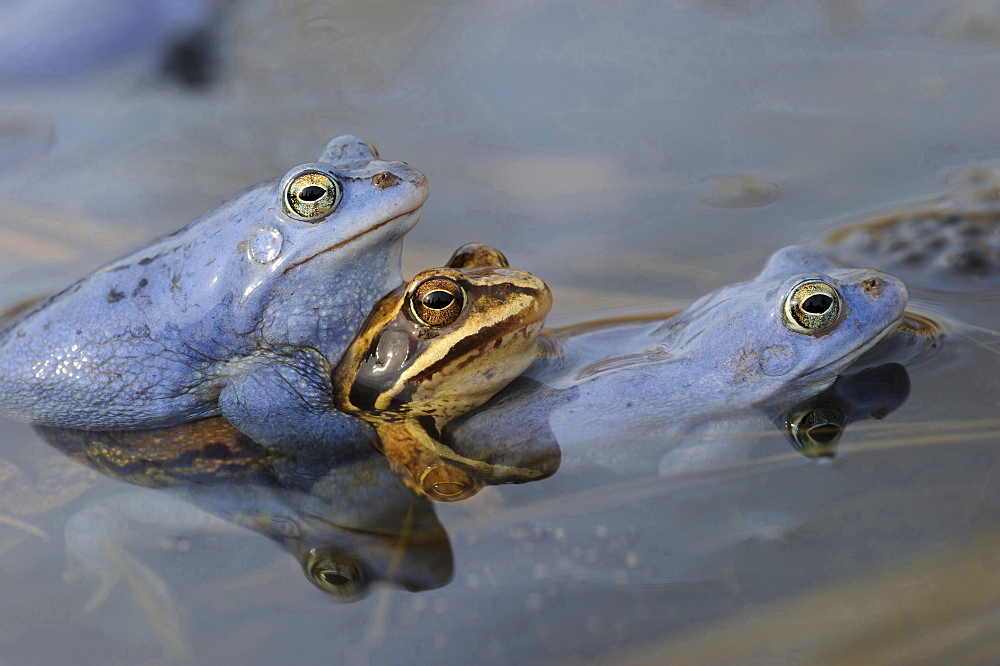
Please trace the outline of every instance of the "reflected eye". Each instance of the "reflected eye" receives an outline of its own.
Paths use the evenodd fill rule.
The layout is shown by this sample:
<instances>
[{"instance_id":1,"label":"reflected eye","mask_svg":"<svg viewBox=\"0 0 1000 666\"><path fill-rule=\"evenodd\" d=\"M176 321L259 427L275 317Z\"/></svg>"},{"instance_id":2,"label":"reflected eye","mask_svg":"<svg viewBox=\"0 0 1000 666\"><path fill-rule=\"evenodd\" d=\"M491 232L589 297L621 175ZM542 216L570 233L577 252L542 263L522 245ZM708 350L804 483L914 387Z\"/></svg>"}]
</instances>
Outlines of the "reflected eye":
<instances>
[{"instance_id":1,"label":"reflected eye","mask_svg":"<svg viewBox=\"0 0 1000 666\"><path fill-rule=\"evenodd\" d=\"M413 292L410 298L410 306L412 314L419 322L432 327L444 326L452 323L457 320L461 313L465 302L465 296L462 287L455 281L445 277L432 277L422 282Z\"/></svg>"},{"instance_id":2,"label":"reflected eye","mask_svg":"<svg viewBox=\"0 0 1000 666\"><path fill-rule=\"evenodd\" d=\"M344 601L350 601L356 599L365 591L367 584L367 578L363 569L360 565L346 558L342 559L334 559L314 549L311 553L307 565L307 574L310 580L321 589Z\"/></svg>"},{"instance_id":3,"label":"reflected eye","mask_svg":"<svg viewBox=\"0 0 1000 666\"><path fill-rule=\"evenodd\" d=\"M824 331L834 326L839 320L842 308L842 300L838 291L825 281L818 279L811 279L795 285L786 297L783 308L784 324L790 330L801 333L815 333Z\"/></svg>"},{"instance_id":4,"label":"reflected eye","mask_svg":"<svg viewBox=\"0 0 1000 666\"><path fill-rule=\"evenodd\" d=\"M431 499L444 502L459 501L475 495L480 488L471 477L463 471L452 466L443 464L430 466L420 477L419 484L423 492Z\"/></svg>"},{"instance_id":5,"label":"reflected eye","mask_svg":"<svg viewBox=\"0 0 1000 666\"><path fill-rule=\"evenodd\" d=\"M791 413L786 422L786 426L796 449L805 456L814 458L835 456L836 446L843 432L846 422L846 416L842 410L835 406L822 406Z\"/></svg>"},{"instance_id":6,"label":"reflected eye","mask_svg":"<svg viewBox=\"0 0 1000 666\"><path fill-rule=\"evenodd\" d=\"M321 219L332 212L338 204L341 197L341 188L338 182L327 175L316 171L307 171L295 177L287 184L284 196L285 209L291 216L307 221L313 221Z\"/></svg>"}]
</instances>

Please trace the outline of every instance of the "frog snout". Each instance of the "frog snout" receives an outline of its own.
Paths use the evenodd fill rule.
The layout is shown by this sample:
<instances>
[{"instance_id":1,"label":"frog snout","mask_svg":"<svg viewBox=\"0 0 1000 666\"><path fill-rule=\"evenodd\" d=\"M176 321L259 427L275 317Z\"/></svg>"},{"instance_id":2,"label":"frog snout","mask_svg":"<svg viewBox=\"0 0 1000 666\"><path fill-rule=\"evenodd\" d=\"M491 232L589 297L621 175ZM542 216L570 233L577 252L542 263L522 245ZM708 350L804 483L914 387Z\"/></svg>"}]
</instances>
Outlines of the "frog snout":
<instances>
[{"instance_id":1,"label":"frog snout","mask_svg":"<svg viewBox=\"0 0 1000 666\"><path fill-rule=\"evenodd\" d=\"M877 308L901 312L906 305L908 300L907 290L903 282L890 274L873 271L861 279L857 284L869 303L876 304Z\"/></svg>"}]
</instances>

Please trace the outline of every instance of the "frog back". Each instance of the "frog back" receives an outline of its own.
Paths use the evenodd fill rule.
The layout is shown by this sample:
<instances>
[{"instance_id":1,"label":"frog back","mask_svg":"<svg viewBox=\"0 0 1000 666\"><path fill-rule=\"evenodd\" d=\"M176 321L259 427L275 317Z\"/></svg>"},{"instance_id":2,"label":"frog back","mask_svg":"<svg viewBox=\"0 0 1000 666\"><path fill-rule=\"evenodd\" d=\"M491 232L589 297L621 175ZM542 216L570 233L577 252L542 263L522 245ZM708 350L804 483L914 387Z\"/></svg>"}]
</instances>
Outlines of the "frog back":
<instances>
[{"instance_id":1,"label":"frog back","mask_svg":"<svg viewBox=\"0 0 1000 666\"><path fill-rule=\"evenodd\" d=\"M127 420L132 427L155 426L170 418L190 419L214 414L210 387L203 384L219 362L243 353L254 344L252 332L256 326L249 314L256 305L240 299L233 285L254 282L249 262L241 261L238 239L226 242L226 219L234 209L254 207L274 187L272 182L248 190L180 230L102 268L37 306L0 334L0 400L7 415L39 424L101 429ZM89 405L101 408L81 421L78 414ZM65 412L76 412L73 423L65 423Z\"/></svg>"}]
</instances>

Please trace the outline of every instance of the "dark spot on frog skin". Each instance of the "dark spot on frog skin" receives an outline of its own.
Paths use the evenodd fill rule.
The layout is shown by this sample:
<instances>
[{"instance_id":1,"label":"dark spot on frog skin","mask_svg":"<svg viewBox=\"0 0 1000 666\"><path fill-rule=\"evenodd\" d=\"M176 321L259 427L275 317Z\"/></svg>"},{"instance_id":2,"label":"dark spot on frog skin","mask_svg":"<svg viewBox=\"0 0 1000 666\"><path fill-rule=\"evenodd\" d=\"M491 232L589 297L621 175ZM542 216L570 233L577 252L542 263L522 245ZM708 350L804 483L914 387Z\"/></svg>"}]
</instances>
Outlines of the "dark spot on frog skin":
<instances>
[{"instance_id":1,"label":"dark spot on frog skin","mask_svg":"<svg viewBox=\"0 0 1000 666\"><path fill-rule=\"evenodd\" d=\"M148 279L142 278L138 283L137 287L131 292L133 297L137 296L142 289L148 284Z\"/></svg>"},{"instance_id":2,"label":"dark spot on frog skin","mask_svg":"<svg viewBox=\"0 0 1000 666\"><path fill-rule=\"evenodd\" d=\"M175 291L178 287L181 279L181 275L179 273L175 273L171 278L171 288L170 286L171 291Z\"/></svg>"},{"instance_id":3,"label":"dark spot on frog skin","mask_svg":"<svg viewBox=\"0 0 1000 666\"><path fill-rule=\"evenodd\" d=\"M159 255L151 257L146 257L142 259L138 262L138 264L144 266L148 265L154 261Z\"/></svg>"},{"instance_id":4,"label":"dark spot on frog skin","mask_svg":"<svg viewBox=\"0 0 1000 666\"><path fill-rule=\"evenodd\" d=\"M116 290L113 286L107 296L108 303L115 303L121 300L126 296L125 292Z\"/></svg>"},{"instance_id":5,"label":"dark spot on frog skin","mask_svg":"<svg viewBox=\"0 0 1000 666\"><path fill-rule=\"evenodd\" d=\"M124 264L126 265L119 266L111 270L110 272L117 272L129 269L131 266L131 264Z\"/></svg>"}]
</instances>

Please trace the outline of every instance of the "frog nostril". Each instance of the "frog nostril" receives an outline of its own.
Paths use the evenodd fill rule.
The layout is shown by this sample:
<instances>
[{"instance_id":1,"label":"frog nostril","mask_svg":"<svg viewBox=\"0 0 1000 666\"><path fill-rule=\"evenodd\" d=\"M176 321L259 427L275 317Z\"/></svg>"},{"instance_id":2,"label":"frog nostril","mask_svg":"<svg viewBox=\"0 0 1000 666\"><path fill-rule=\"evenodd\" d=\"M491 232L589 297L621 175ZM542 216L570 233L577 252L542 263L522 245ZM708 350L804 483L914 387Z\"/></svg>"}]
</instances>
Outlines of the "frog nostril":
<instances>
[{"instance_id":1,"label":"frog nostril","mask_svg":"<svg viewBox=\"0 0 1000 666\"><path fill-rule=\"evenodd\" d=\"M866 294L873 297L877 297L880 293L882 288L882 281L876 278L872 278L865 281L863 285L863 288Z\"/></svg>"},{"instance_id":2,"label":"frog nostril","mask_svg":"<svg viewBox=\"0 0 1000 666\"><path fill-rule=\"evenodd\" d=\"M381 172L372 177L372 185L380 189L387 189L397 184L398 179L394 174L387 172Z\"/></svg>"}]
</instances>

